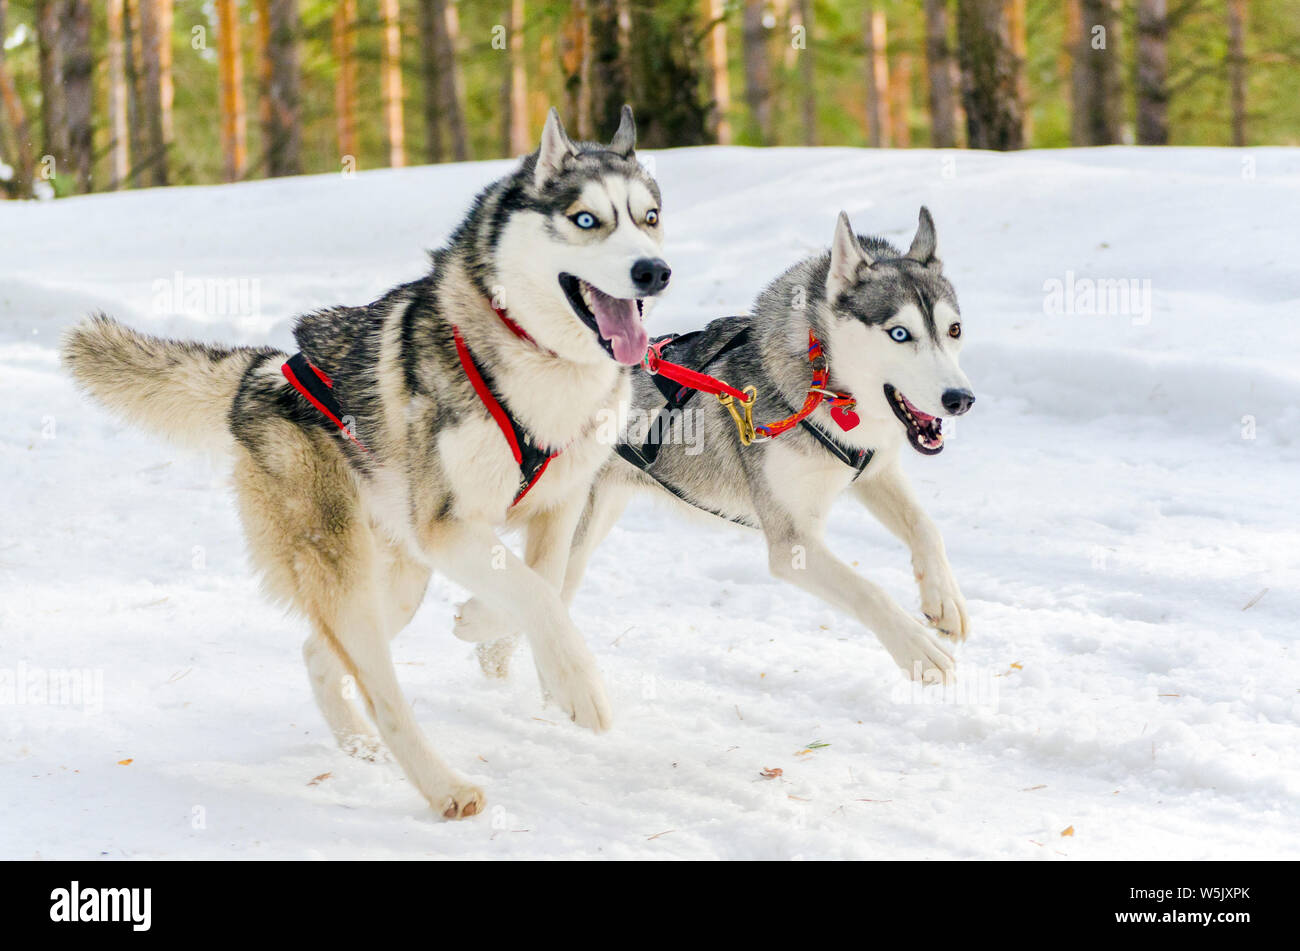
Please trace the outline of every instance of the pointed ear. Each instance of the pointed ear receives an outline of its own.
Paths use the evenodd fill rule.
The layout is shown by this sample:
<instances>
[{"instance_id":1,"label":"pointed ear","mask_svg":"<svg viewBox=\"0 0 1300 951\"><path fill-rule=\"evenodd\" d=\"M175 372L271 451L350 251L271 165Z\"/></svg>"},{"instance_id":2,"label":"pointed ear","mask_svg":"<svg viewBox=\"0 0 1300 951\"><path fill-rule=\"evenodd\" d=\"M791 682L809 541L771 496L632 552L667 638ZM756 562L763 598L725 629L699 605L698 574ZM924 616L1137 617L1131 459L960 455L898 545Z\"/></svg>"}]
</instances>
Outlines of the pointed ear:
<instances>
[{"instance_id":1,"label":"pointed ear","mask_svg":"<svg viewBox=\"0 0 1300 951\"><path fill-rule=\"evenodd\" d=\"M567 135L561 122L558 112L552 107L549 111L543 131L535 169L535 182L539 187L558 174L562 168L564 162L568 157L577 155L578 151Z\"/></svg>"},{"instance_id":2,"label":"pointed ear","mask_svg":"<svg viewBox=\"0 0 1300 951\"><path fill-rule=\"evenodd\" d=\"M833 303L841 293L853 287L861 277L863 269L869 269L874 262L861 246L853 230L846 213L841 211L839 215L831 248L831 256L827 282L827 299Z\"/></svg>"},{"instance_id":3,"label":"pointed ear","mask_svg":"<svg viewBox=\"0 0 1300 951\"><path fill-rule=\"evenodd\" d=\"M632 108L626 104L622 108L619 126L611 141L609 150L621 155L626 158L631 157L635 149L636 141L636 128Z\"/></svg>"},{"instance_id":4,"label":"pointed ear","mask_svg":"<svg viewBox=\"0 0 1300 951\"><path fill-rule=\"evenodd\" d=\"M927 208L922 206L919 213L919 222L918 229L911 245L905 257L937 270L941 268L941 262L936 258L937 240L933 219Z\"/></svg>"}]
</instances>

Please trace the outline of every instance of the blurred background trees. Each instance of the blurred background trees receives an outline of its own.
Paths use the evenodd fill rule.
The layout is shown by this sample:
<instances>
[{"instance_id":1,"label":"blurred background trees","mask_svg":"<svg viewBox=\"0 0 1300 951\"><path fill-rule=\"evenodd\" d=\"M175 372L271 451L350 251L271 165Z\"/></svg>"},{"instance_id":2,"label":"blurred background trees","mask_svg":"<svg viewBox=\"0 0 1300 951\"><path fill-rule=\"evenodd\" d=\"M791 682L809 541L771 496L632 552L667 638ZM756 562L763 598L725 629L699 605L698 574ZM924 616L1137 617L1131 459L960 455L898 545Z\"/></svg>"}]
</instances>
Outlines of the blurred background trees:
<instances>
[{"instance_id":1,"label":"blurred background trees","mask_svg":"<svg viewBox=\"0 0 1300 951\"><path fill-rule=\"evenodd\" d=\"M547 108L556 104L575 136L607 137L624 101L635 105L642 144L649 147L731 144L1015 149L1124 143L1208 145L1300 144L1300 0L504 0L0 0L0 195L19 197L253 178L514 155L533 148Z\"/></svg>"}]
</instances>

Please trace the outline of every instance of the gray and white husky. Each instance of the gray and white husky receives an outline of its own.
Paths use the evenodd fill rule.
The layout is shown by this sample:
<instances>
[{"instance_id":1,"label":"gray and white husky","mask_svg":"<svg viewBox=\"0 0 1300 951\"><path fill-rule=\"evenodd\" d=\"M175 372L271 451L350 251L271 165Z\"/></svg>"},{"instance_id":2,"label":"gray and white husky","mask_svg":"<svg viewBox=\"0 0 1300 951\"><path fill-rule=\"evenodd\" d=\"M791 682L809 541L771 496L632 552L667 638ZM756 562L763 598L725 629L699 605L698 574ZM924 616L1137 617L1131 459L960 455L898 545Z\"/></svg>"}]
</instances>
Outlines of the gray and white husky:
<instances>
[{"instance_id":1,"label":"gray and white husky","mask_svg":"<svg viewBox=\"0 0 1300 951\"><path fill-rule=\"evenodd\" d=\"M874 632L906 674L924 681L947 679L955 664L947 647L924 625L828 549L822 538L833 501L847 489L910 548L923 611L933 629L961 641L969 630L968 614L936 526L920 507L899 464L905 446L928 456L943 450L942 417L964 414L975 400L958 362L963 336L956 293L941 271L932 216L922 207L918 230L906 254L879 238L855 235L844 212L839 217L831 249L794 265L759 294L751 316L723 318L668 345L663 356L741 387L756 386L755 422L787 419L806 402L815 365L830 370L826 389L856 401L848 411L824 400L803 422L778 435L743 445L731 415L714 399L698 394L680 403L672 385L661 388L646 374L634 379L632 409L643 417L661 414L645 441L637 433L605 464L595 482L569 557L562 594L569 602L579 587L591 549L605 536L635 490L648 489L730 520L761 528L767 543L771 572L847 612ZM514 644L508 628L487 602L475 599L462 607L457 636L480 642L479 658L488 674L504 676ZM702 431L692 439L681 438L688 420ZM810 359L811 338L821 343L821 357Z\"/></svg>"},{"instance_id":2,"label":"gray and white husky","mask_svg":"<svg viewBox=\"0 0 1300 951\"><path fill-rule=\"evenodd\" d=\"M627 107L610 145L571 142L552 109L538 150L481 193L448 244L433 255L433 271L366 306L333 308L299 318L294 333L302 354L294 356L269 348L224 348L144 336L100 315L71 330L63 357L78 382L96 398L134 423L183 443L216 447L232 456L239 510L254 562L270 595L306 616L312 630L303 649L317 703L341 746L360 755L373 755L381 740L437 813L455 819L482 811L483 793L443 762L422 734L395 676L388 644L416 612L434 568L490 603L529 637L543 690L580 725L601 731L611 723L609 705L595 662L558 593L564 561L592 479L611 450L599 422L626 406L629 369L647 349L641 304L668 284L658 186L636 159L634 118ZM497 537L501 525L528 528L532 568L525 566ZM374 728L351 698L360 695Z\"/></svg>"}]
</instances>

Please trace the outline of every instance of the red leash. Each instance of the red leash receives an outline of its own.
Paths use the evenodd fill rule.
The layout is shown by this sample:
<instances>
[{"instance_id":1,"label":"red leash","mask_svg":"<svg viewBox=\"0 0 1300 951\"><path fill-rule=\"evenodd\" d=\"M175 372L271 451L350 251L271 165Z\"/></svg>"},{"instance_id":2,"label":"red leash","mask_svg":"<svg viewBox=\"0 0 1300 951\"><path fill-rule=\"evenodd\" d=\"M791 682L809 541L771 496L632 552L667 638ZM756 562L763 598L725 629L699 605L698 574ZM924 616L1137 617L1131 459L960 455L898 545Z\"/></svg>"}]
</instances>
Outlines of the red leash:
<instances>
[{"instance_id":1,"label":"red leash","mask_svg":"<svg viewBox=\"0 0 1300 951\"><path fill-rule=\"evenodd\" d=\"M650 373L664 376L686 387L715 396L725 394L744 403L749 403L753 397L710 375L664 360L661 355L662 348L673 341L666 339L657 344L651 344L642 363L643 367Z\"/></svg>"}]
</instances>

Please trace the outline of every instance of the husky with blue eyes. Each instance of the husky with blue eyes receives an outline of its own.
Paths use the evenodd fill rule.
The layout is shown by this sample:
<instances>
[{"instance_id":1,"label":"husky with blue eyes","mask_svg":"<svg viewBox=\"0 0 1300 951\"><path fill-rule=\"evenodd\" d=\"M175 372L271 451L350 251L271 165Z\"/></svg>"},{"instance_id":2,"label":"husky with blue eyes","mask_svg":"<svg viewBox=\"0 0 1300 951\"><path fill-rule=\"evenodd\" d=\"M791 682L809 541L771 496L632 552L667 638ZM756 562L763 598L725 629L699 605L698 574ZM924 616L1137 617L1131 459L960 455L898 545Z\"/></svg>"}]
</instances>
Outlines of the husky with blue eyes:
<instances>
[{"instance_id":1,"label":"husky with blue eyes","mask_svg":"<svg viewBox=\"0 0 1300 951\"><path fill-rule=\"evenodd\" d=\"M942 419L967 413L975 399L958 359L964 336L955 290L943 274L932 215L922 207L915 237L905 254L880 238L856 235L842 212L829 250L793 265L759 294L751 315L718 319L700 331L657 341L651 348L666 360L708 373L737 387L754 387L752 404L723 406L716 399L650 376L638 376L633 384L633 414L655 419L646 432L628 433L595 481L568 560L562 595L571 600L581 581L590 551L604 537L634 491L648 490L688 508L763 531L772 573L848 613L874 632L904 673L923 681L946 680L955 669L950 644L965 639L971 626L937 526L922 510L903 472L899 457L910 450L931 457L944 449ZM886 593L830 551L822 538L832 503L847 490L909 547L926 625L915 619ZM464 605L458 635L482 642L478 654L486 672L503 675L515 640L481 600ZM670 591L670 578L644 579L653 591ZM689 421L697 435L688 441L680 431Z\"/></svg>"},{"instance_id":2,"label":"husky with blue eyes","mask_svg":"<svg viewBox=\"0 0 1300 951\"><path fill-rule=\"evenodd\" d=\"M79 384L104 405L136 424L181 443L216 448L232 460L237 500L252 558L271 597L303 615L311 630L302 650L317 703L338 744L369 759L385 745L436 813L457 820L483 811L483 793L436 754L402 695L388 642L410 622L435 569L485 600L528 635L544 693L580 726L600 732L610 726L610 708L596 663L557 593L568 548L594 476L611 453L601 422L627 407L630 374L647 352L642 310L668 285L658 185L636 159L634 118L628 107L610 144L573 143L551 109L538 149L482 191L427 273L366 305L336 307L301 316L294 327L296 355L266 347L221 347L147 336L100 315L72 329L64 343L64 361ZM527 529L532 549L559 553L560 559L533 558L531 568L513 555L497 534L502 527Z\"/></svg>"}]
</instances>

